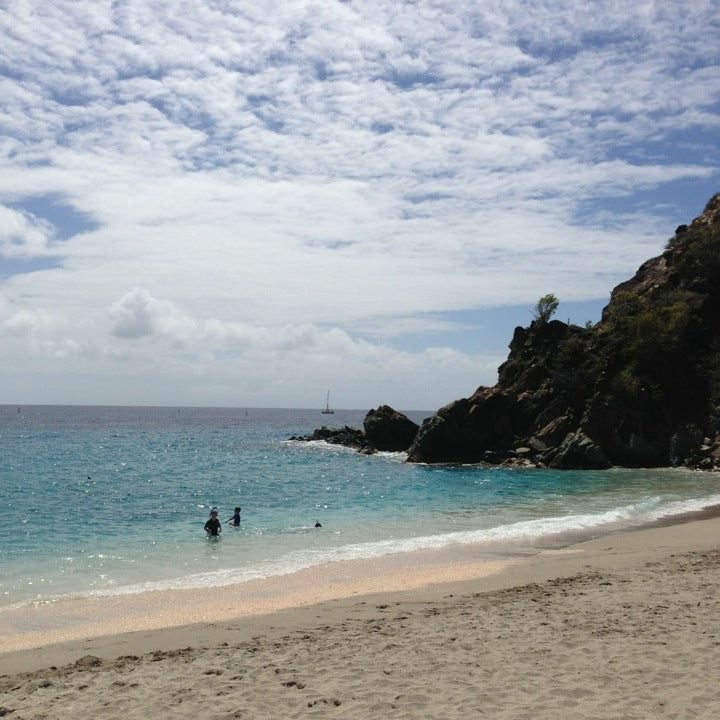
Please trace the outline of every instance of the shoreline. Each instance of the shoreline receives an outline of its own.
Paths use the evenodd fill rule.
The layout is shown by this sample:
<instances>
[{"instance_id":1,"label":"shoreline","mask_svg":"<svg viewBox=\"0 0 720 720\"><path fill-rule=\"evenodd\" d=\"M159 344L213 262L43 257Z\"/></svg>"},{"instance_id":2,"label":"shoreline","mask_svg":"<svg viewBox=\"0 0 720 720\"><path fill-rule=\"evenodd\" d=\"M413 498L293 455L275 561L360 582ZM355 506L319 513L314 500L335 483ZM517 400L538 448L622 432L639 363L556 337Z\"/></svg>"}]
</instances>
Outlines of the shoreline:
<instances>
[{"instance_id":1,"label":"shoreline","mask_svg":"<svg viewBox=\"0 0 720 720\"><path fill-rule=\"evenodd\" d=\"M379 602L405 602L422 597L431 602L446 594L489 593L571 575L585 569L621 568L638 560L665 556L669 549L679 552L720 547L720 505L663 519L634 528L550 539L531 548L517 545L514 551L494 555L469 544L430 551L416 551L370 560L342 561L293 573L288 586L289 575L207 590L175 590L57 602L51 605L51 619L39 617L46 625L33 631L9 632L0 637L0 666L4 673L35 670L52 665L62 665L90 652L106 659L127 652L170 650L189 644L214 644L227 632L246 639L281 628L293 628L313 621L324 615L348 612L360 602L369 606ZM71 611L71 621L90 613L94 621L63 628L62 623L69 619L62 612L64 602ZM50 605L33 609L39 615Z\"/></svg>"},{"instance_id":2,"label":"shoreline","mask_svg":"<svg viewBox=\"0 0 720 720\"><path fill-rule=\"evenodd\" d=\"M476 529L444 530L428 535L390 537L364 541L352 540L347 544L320 548L325 557L284 564L262 559L257 566L243 567L224 566L205 572L191 571L183 575L163 577L159 579L128 579L123 583L92 590L60 591L56 594L40 595L15 600L6 605L0 604L0 616L33 608L52 607L75 602L89 602L131 596L139 596L163 593L210 592L227 587L247 587L343 564L384 563L387 558L433 555L457 551L463 547L476 548L479 554L488 558L525 556L547 547L556 547L587 539L659 524L674 524L701 517L720 515L720 491L707 497L678 501L687 507L670 509L672 501L652 519L645 517L622 517L622 507L595 511L588 515L570 513L566 515L528 518ZM2 635L0 631L0 654L2 650ZM555 523L546 528L544 522ZM279 561L286 560L287 556L280 556ZM566 525L565 520L574 521Z\"/></svg>"},{"instance_id":3,"label":"shoreline","mask_svg":"<svg viewBox=\"0 0 720 720\"><path fill-rule=\"evenodd\" d=\"M635 526L599 526L565 531L537 537L451 544L440 547L398 551L375 557L330 561L290 572L247 581L200 588L164 588L96 595L75 595L0 607L0 660L8 654L40 647L136 632L160 631L201 624L253 618L287 610L381 592L392 593L423 590L434 585L477 580L500 574L516 565L527 565L547 552L561 550L585 541L648 528L679 524L706 518L720 517L720 504L697 511L685 512Z\"/></svg>"}]
</instances>

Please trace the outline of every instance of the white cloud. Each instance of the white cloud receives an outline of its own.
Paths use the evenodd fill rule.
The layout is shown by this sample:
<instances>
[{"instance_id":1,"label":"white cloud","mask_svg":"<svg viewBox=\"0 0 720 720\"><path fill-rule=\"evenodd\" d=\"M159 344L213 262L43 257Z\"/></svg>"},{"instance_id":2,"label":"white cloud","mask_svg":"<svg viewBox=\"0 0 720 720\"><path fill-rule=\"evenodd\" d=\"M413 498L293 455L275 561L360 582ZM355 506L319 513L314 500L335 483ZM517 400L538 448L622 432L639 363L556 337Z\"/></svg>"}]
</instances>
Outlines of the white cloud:
<instances>
[{"instance_id":1,"label":"white cloud","mask_svg":"<svg viewBox=\"0 0 720 720\"><path fill-rule=\"evenodd\" d=\"M113 322L111 333L118 337L132 339L161 334L173 337L179 340L194 336L197 323L191 318L183 314L174 307L172 303L155 299L144 288L135 288L125 295L110 308L110 316Z\"/></svg>"},{"instance_id":2,"label":"white cloud","mask_svg":"<svg viewBox=\"0 0 720 720\"><path fill-rule=\"evenodd\" d=\"M319 392L328 385L338 389L344 405L359 406L391 402L404 407L412 391L413 406L436 407L432 389L437 375L451 375L454 394L470 394L481 378L491 379L501 358L496 355L474 355L447 348L428 348L419 352L405 352L384 344L357 339L339 328L321 328L311 323L269 327L195 316L141 288L134 288L110 306L104 316L87 318L84 323L69 323L67 318L44 310L33 311L2 306L0 329L5 350L3 362L14 378L16 388L27 393L24 402L87 402L90 388L100 395L94 401L170 404L209 402L240 405L287 404L288 393L300 404L316 405ZM32 377L45 372L47 363L63 363L63 382L50 386L33 386Z\"/></svg>"},{"instance_id":3,"label":"white cloud","mask_svg":"<svg viewBox=\"0 0 720 720\"><path fill-rule=\"evenodd\" d=\"M12 258L25 258L49 255L50 246L54 233L54 228L50 223L29 213L0 205L0 255Z\"/></svg>"},{"instance_id":4,"label":"white cloud","mask_svg":"<svg viewBox=\"0 0 720 720\"><path fill-rule=\"evenodd\" d=\"M4 322L5 329L11 334L19 336L30 336L41 334L54 327L55 322L51 314L43 309L34 310L24 309L20 309L9 316Z\"/></svg>"},{"instance_id":5,"label":"white cloud","mask_svg":"<svg viewBox=\"0 0 720 720\"><path fill-rule=\"evenodd\" d=\"M677 206L629 204L610 214L602 203L674 182L716 178L717 154L701 137L718 131L719 51L706 37L717 8L711 0L682 3L556 2L451 3L447 0L281 3L186 0L181 11L165 0L130 0L119 5L91 0L18 0L0 8L0 65L10 69L0 84L0 256L19 258L55 257L61 266L5 279L3 289L13 307L63 318L63 330L48 326L41 332L68 361L62 371L84 368L82 358L94 356L109 376L136 362L173 373L215 373L220 387L240 370L222 357L231 348L242 355L242 374L258 379L271 368L290 373L281 356L292 358L292 375L311 381L328 358L353 368L366 390L390 378L410 388L409 374L424 375L434 354L402 354L385 345L364 344L356 336L368 330L386 343L399 334L443 332L453 326L442 314L495 305L527 304L551 289L565 301L600 297L660 246L679 221ZM57 196L98 223L98 227L60 242L52 223L8 204L43 195ZM458 378L479 361L447 351ZM678 134L698 147L677 150Z\"/></svg>"}]
</instances>

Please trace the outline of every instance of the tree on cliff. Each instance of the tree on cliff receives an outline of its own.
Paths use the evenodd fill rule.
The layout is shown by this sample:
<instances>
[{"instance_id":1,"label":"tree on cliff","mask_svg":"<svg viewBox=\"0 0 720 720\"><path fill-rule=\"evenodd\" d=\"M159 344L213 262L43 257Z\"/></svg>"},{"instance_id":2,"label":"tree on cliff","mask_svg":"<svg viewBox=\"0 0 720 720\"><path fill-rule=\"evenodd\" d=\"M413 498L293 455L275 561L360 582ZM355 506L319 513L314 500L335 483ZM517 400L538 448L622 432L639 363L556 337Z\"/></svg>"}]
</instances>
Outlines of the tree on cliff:
<instances>
[{"instance_id":1,"label":"tree on cliff","mask_svg":"<svg viewBox=\"0 0 720 720\"><path fill-rule=\"evenodd\" d=\"M539 324L546 324L555 313L559 305L559 300L554 294L550 293L543 296L538 301L533 312L533 319Z\"/></svg>"}]
</instances>

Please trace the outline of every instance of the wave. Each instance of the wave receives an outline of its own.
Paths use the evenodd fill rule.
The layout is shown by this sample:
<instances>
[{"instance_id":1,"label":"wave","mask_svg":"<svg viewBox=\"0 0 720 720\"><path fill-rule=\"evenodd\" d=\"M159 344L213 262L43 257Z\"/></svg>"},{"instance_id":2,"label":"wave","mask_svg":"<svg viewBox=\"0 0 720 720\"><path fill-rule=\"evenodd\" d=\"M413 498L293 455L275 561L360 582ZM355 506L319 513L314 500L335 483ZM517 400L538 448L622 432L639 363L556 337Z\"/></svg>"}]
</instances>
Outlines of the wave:
<instances>
[{"instance_id":1,"label":"wave","mask_svg":"<svg viewBox=\"0 0 720 720\"><path fill-rule=\"evenodd\" d=\"M485 544L496 546L500 543L522 540L531 541L569 533L600 529L608 530L641 525L667 517L699 511L720 504L720 493L709 497L684 500L669 501L659 496L653 496L634 503L601 512L537 518L482 529L451 532L425 536L388 539L313 550L293 551L279 558L258 563L251 567L226 569L189 575L173 579L151 581L75 594L63 597L95 597L125 595L167 590L201 589L226 586L285 575L329 563L371 559L399 553L447 548L454 545ZM56 597L48 600L57 600L62 598Z\"/></svg>"},{"instance_id":2,"label":"wave","mask_svg":"<svg viewBox=\"0 0 720 720\"><path fill-rule=\"evenodd\" d=\"M330 443L324 440L286 440L282 443L299 447L319 449L324 450L344 452L357 455L358 453L357 448L340 444ZM361 455L364 457L378 457L400 462L404 462L407 457L407 452L401 451L376 451L367 455Z\"/></svg>"}]
</instances>

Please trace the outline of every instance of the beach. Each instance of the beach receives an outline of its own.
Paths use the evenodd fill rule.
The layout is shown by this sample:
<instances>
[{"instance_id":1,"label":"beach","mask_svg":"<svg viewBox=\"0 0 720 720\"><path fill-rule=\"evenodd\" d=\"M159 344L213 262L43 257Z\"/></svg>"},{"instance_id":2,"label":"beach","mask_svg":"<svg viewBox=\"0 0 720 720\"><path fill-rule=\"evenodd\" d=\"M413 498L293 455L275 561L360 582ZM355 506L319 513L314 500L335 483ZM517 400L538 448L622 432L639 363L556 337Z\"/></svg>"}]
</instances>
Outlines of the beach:
<instances>
[{"instance_id":1,"label":"beach","mask_svg":"<svg viewBox=\"0 0 720 720\"><path fill-rule=\"evenodd\" d=\"M158 1L23 0L1 4L0 194L0 720L283 719L321 717L366 720L720 720L720 148L716 140L720 105L719 3L565 3L321 2Z\"/></svg>"},{"instance_id":2,"label":"beach","mask_svg":"<svg viewBox=\"0 0 720 720\"><path fill-rule=\"evenodd\" d=\"M206 718L346 717L451 718L712 718L720 715L718 652L720 648L720 520L710 511L679 522L613 534L502 561L469 562L467 547L455 566L449 549L444 566L437 558L430 564L405 559L407 570L379 592L375 583L334 584L341 570L315 575L315 594L291 598L285 608L276 598L263 613L263 603L232 618L232 605L210 621L112 634L100 633L0 655L0 714L14 718L90 718L183 717L199 714ZM187 590L164 598L171 605Z\"/></svg>"}]
</instances>

